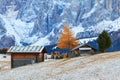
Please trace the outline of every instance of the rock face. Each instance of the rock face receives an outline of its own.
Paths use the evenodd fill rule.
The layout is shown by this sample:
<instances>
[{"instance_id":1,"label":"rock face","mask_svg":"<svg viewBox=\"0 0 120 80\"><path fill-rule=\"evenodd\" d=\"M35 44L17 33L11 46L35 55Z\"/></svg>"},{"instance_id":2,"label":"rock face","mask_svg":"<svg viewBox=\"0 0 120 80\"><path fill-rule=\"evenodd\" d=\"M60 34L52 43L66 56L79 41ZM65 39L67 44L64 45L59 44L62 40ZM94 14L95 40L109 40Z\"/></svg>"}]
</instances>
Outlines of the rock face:
<instances>
[{"instance_id":1,"label":"rock face","mask_svg":"<svg viewBox=\"0 0 120 80\"><path fill-rule=\"evenodd\" d=\"M74 32L76 37L79 38L86 38L96 37L101 31L105 29L110 32L117 31L119 28L120 30L119 24L120 26L120 4L119 6L120 0L2 0L0 4L0 32L1 40L4 35L10 35L14 36L15 45L30 45L34 44L41 45L53 44L57 42L63 25L65 24L63 23L69 23ZM45 40L47 42L45 43L40 43L41 40Z\"/></svg>"},{"instance_id":2,"label":"rock face","mask_svg":"<svg viewBox=\"0 0 120 80\"><path fill-rule=\"evenodd\" d=\"M7 36L5 35L1 38L0 43L0 47L6 47L15 46L15 40L14 36L9 36L11 35Z\"/></svg>"}]
</instances>

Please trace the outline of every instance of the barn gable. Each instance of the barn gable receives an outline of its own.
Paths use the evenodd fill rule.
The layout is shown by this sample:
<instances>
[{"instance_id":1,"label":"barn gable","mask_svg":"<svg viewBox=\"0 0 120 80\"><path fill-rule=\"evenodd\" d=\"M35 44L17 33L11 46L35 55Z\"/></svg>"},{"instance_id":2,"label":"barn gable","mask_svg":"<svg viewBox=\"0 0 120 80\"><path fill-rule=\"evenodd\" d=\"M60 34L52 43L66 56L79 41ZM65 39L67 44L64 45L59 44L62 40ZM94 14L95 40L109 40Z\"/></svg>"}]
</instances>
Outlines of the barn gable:
<instances>
[{"instance_id":1,"label":"barn gable","mask_svg":"<svg viewBox=\"0 0 120 80\"><path fill-rule=\"evenodd\" d=\"M97 49L95 49L95 48L91 46L86 43L83 43L81 44L76 47L72 49L71 50L72 54L71 52L70 56L75 54L78 55L82 56L96 54L97 53Z\"/></svg>"},{"instance_id":2,"label":"barn gable","mask_svg":"<svg viewBox=\"0 0 120 80\"><path fill-rule=\"evenodd\" d=\"M83 44L81 44L71 50L72 51L77 50L75 49L84 50L90 50L92 49L96 51L98 50L93 47L85 43Z\"/></svg>"}]
</instances>

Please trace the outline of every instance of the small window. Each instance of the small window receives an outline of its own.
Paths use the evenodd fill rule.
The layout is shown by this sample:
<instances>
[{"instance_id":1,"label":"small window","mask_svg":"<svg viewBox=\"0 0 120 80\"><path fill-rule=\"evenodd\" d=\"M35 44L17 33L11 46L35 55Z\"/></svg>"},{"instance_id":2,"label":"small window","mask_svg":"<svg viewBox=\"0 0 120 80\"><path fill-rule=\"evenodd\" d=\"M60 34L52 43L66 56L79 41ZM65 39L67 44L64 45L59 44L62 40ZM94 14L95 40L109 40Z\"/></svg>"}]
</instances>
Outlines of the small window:
<instances>
[{"instance_id":1,"label":"small window","mask_svg":"<svg viewBox=\"0 0 120 80\"><path fill-rule=\"evenodd\" d=\"M8 56L3 56L3 58L6 58Z\"/></svg>"}]
</instances>

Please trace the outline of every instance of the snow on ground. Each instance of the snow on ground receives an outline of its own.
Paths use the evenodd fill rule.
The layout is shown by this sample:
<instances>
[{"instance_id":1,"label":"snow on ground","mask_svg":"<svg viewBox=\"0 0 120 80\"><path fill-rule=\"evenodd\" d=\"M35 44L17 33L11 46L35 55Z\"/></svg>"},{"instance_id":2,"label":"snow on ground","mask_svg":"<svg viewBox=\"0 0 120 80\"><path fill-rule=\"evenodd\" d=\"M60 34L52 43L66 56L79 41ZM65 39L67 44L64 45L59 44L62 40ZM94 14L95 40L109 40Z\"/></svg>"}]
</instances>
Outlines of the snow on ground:
<instances>
[{"instance_id":1,"label":"snow on ground","mask_svg":"<svg viewBox=\"0 0 120 80\"><path fill-rule=\"evenodd\" d=\"M90 27L85 30L87 31L95 31L97 33L101 33L103 30L107 30L109 32L116 31L120 29L120 18L117 19L113 21L109 20L104 20L100 22L96 25L94 26L90 26ZM101 28L101 26L102 26L102 27Z\"/></svg>"},{"instance_id":2,"label":"snow on ground","mask_svg":"<svg viewBox=\"0 0 120 80\"><path fill-rule=\"evenodd\" d=\"M4 21L5 25L4 26L6 30L7 30L6 35L14 35L15 37L16 45L22 45L20 44L21 40L23 41L27 39L28 39L29 36L28 36L32 30L34 26L34 22L30 23L28 23L24 22L19 19L16 19L18 14L18 11L14 11L15 7L14 5L10 6L7 6L7 13L4 15L0 15L1 19ZM29 38L29 41L33 41L33 39L36 39L34 37L32 38L33 37Z\"/></svg>"},{"instance_id":3,"label":"snow on ground","mask_svg":"<svg viewBox=\"0 0 120 80\"><path fill-rule=\"evenodd\" d=\"M32 46L34 46L39 45L37 46L42 45L46 45L50 44L50 42L47 38L48 36L43 37L45 38L40 38L39 40L32 44Z\"/></svg>"},{"instance_id":4,"label":"snow on ground","mask_svg":"<svg viewBox=\"0 0 120 80\"><path fill-rule=\"evenodd\" d=\"M13 69L8 71L0 72L0 79L3 80L119 80L120 78L120 52L114 52L112 53L105 53L92 56L87 56L74 58L68 59L56 60L52 60L36 64L34 64L26 66Z\"/></svg>"},{"instance_id":5,"label":"snow on ground","mask_svg":"<svg viewBox=\"0 0 120 80\"><path fill-rule=\"evenodd\" d=\"M77 33L82 32L84 32L84 29L80 23L76 28L75 25L72 29L73 33L74 31L74 36L78 35L77 34Z\"/></svg>"},{"instance_id":6,"label":"snow on ground","mask_svg":"<svg viewBox=\"0 0 120 80\"><path fill-rule=\"evenodd\" d=\"M85 43L86 41L86 43L90 41L96 40L97 38L98 37L95 37L91 38L87 38L78 40L82 43Z\"/></svg>"},{"instance_id":7,"label":"snow on ground","mask_svg":"<svg viewBox=\"0 0 120 80\"><path fill-rule=\"evenodd\" d=\"M89 12L85 14L84 14L82 18L86 18L90 16L96 11L98 7L97 8L98 4L98 2L95 6L94 4L94 8L91 8L93 9Z\"/></svg>"},{"instance_id":8,"label":"snow on ground","mask_svg":"<svg viewBox=\"0 0 120 80\"><path fill-rule=\"evenodd\" d=\"M97 26L95 26L95 30L100 32L97 33L104 31L102 30L106 30L110 32L114 31L118 31L116 30L120 29L120 18L117 19L113 21L109 20L105 21L107 20L105 20L97 24ZM105 27L100 27L103 26Z\"/></svg>"}]
</instances>

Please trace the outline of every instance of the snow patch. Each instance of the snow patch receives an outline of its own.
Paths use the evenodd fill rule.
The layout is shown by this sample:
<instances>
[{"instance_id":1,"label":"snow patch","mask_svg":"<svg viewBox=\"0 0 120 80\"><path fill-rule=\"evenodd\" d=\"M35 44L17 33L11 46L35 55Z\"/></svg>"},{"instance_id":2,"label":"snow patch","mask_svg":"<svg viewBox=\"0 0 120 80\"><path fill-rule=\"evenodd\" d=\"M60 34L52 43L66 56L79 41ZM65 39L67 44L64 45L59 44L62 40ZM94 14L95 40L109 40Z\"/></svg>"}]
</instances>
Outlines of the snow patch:
<instances>
[{"instance_id":1,"label":"snow patch","mask_svg":"<svg viewBox=\"0 0 120 80\"><path fill-rule=\"evenodd\" d=\"M103 30L107 30L109 32L116 31L120 29L120 18L117 19L113 21L109 20L104 20L98 23L97 25L88 27L88 28L84 30L86 31L93 31L97 33L101 33Z\"/></svg>"},{"instance_id":2,"label":"snow patch","mask_svg":"<svg viewBox=\"0 0 120 80\"><path fill-rule=\"evenodd\" d=\"M82 32L84 32L84 29L80 23L78 26L72 26L72 30L74 34L75 37L77 34L77 33Z\"/></svg>"},{"instance_id":3,"label":"snow patch","mask_svg":"<svg viewBox=\"0 0 120 80\"><path fill-rule=\"evenodd\" d=\"M36 45L40 46L49 45L50 43L51 42L47 39L47 35L46 37L38 39L38 41L37 41L31 45L34 46L38 46Z\"/></svg>"}]
</instances>

